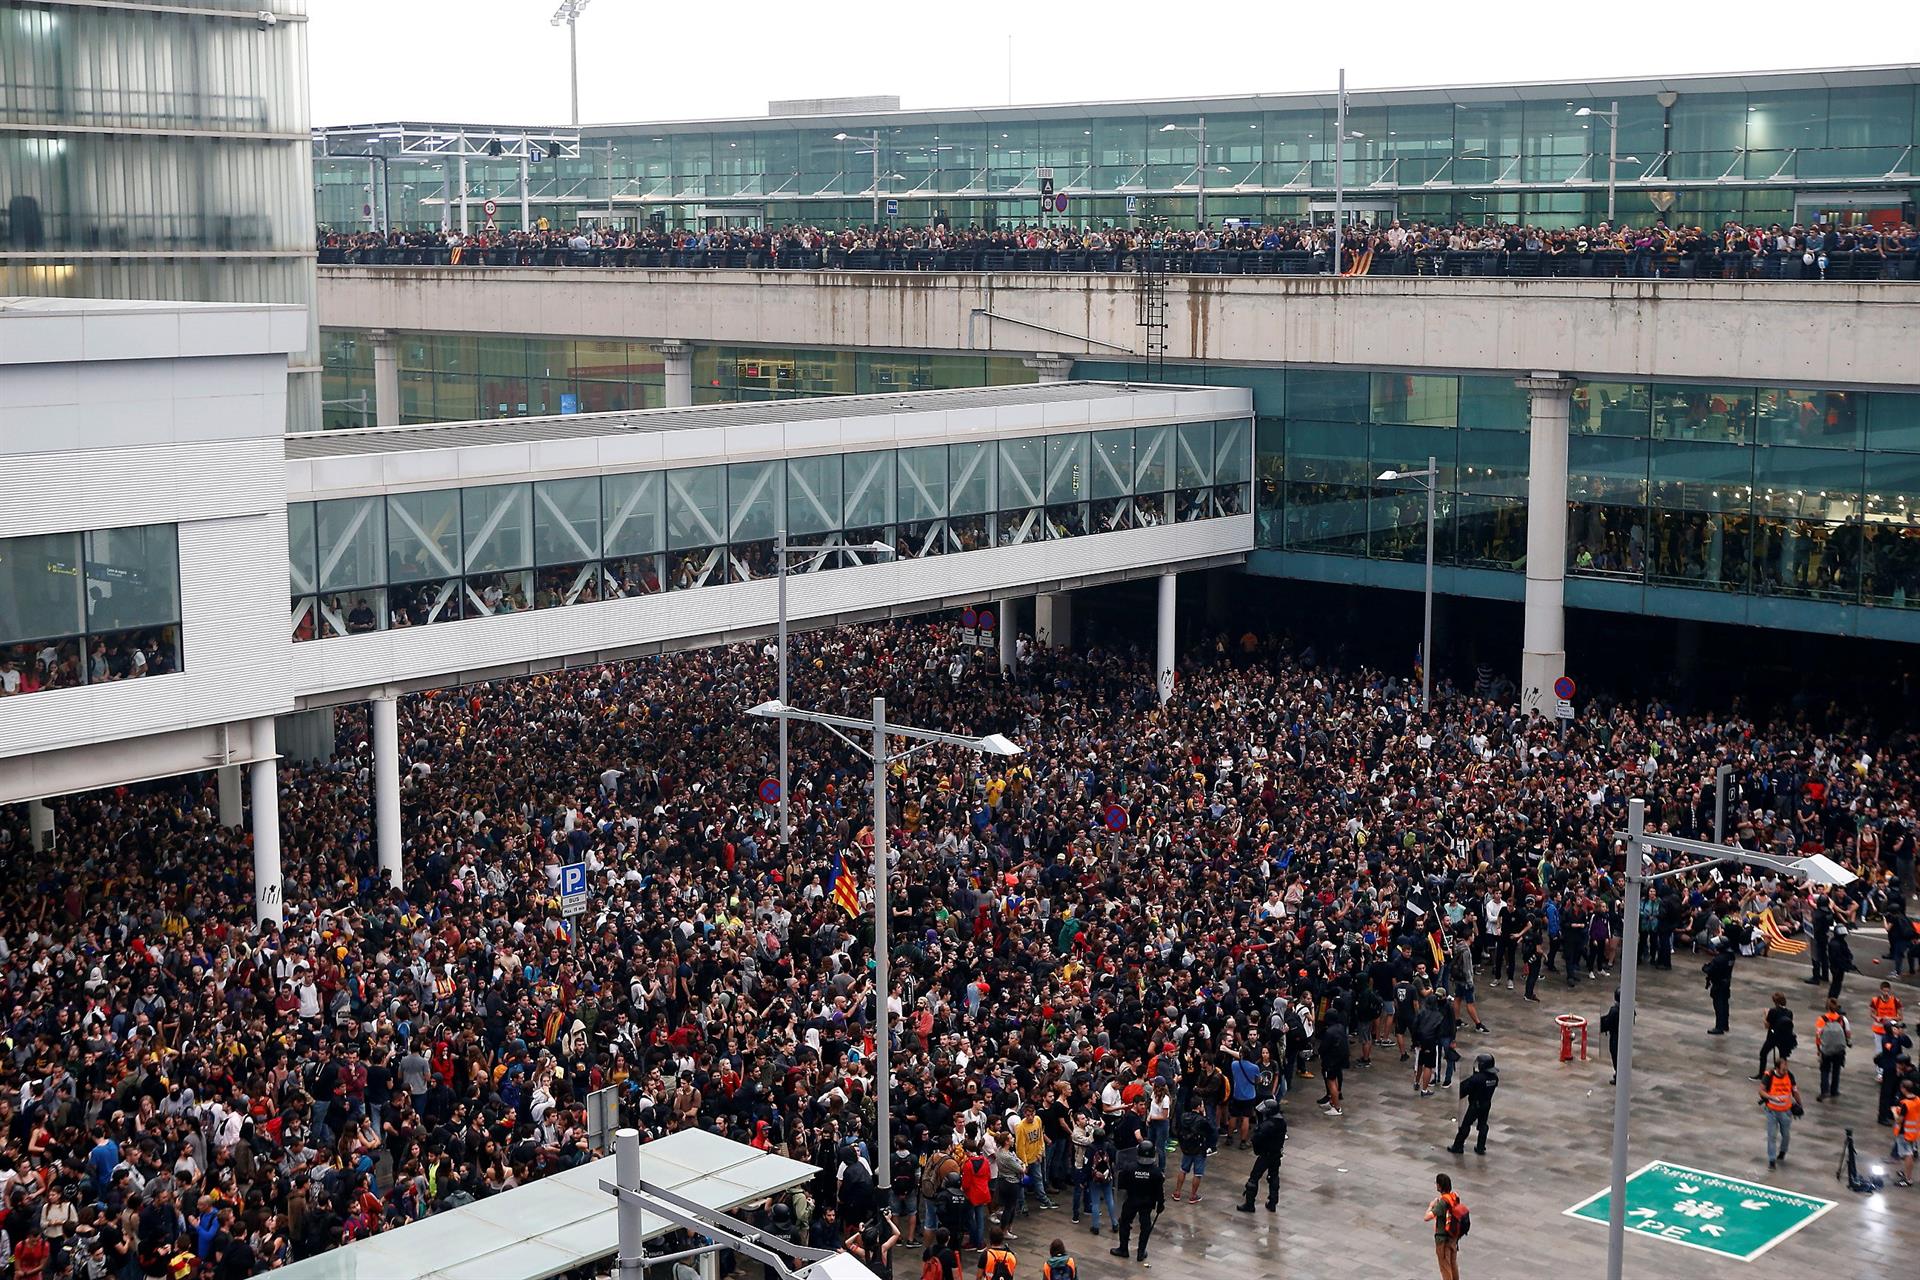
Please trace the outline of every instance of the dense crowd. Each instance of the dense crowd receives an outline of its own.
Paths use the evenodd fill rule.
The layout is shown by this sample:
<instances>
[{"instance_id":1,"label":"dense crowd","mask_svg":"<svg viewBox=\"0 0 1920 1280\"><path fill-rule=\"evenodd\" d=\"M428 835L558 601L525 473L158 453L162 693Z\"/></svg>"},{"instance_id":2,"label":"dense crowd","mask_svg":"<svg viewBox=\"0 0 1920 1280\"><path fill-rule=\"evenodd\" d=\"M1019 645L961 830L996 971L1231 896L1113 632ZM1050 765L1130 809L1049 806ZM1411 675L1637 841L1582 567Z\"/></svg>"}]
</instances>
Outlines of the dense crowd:
<instances>
[{"instance_id":1,"label":"dense crowd","mask_svg":"<svg viewBox=\"0 0 1920 1280\"><path fill-rule=\"evenodd\" d=\"M536 229L319 231L316 243L324 261L388 261L399 255L424 262L481 263L498 253L540 255L544 264L649 265L649 255L705 255L692 265L725 266L731 254L742 265L931 266L936 257L979 265L970 255L991 253L1008 270L1029 264L1017 255L1047 255L1051 265L1100 263L1125 270L1143 254L1192 255L1303 257L1319 271L1329 270L1334 250L1331 225L1291 221L1269 224L1233 221L1178 230L1158 219L1137 227L1059 222L1010 227L903 226L830 228L791 224L773 229L619 229L586 223L570 228L547 226ZM1683 264L1691 274L1826 277L1830 264L1845 262L1857 278L1860 258L1909 265L1920 248L1920 230L1911 224L1863 225L1725 223L1717 230L1661 218L1636 225L1615 221L1569 228L1409 220L1356 224L1343 239L1341 270L1348 274L1426 274L1440 269L1448 255L1473 258L1477 274L1563 275L1582 262L1629 275L1674 274Z\"/></svg>"},{"instance_id":2,"label":"dense crowd","mask_svg":"<svg viewBox=\"0 0 1920 1280\"><path fill-rule=\"evenodd\" d=\"M515 1186L587 1159L585 1094L618 1084L625 1117L650 1136L697 1125L821 1166L814 1184L748 1213L793 1240L854 1249L885 1274L922 1275L916 1241L938 1257L1013 1239L1022 1203L1061 1199L1096 1232L1113 1224L1115 1184L1137 1144L1173 1145L1197 1200L1208 1150L1236 1139L1272 1155L1271 1108L1307 1071L1334 1126L1351 1105L1408 1106L1342 1084L1396 1041L1428 1090L1446 1082L1481 1022L1474 983L1537 981L1544 960L1572 983L1614 970L1621 924L1613 841L1629 796L1645 796L1652 830L1710 834L1715 767L1731 765L1728 835L1753 848L1829 852L1867 875L1849 890L1812 894L1755 871L1666 880L1647 906L1646 960L1670 964L1675 940L1748 950L1834 922L1885 919L1908 938L1920 742L1835 713L1756 724L1739 714L1683 715L1660 703L1596 707L1563 734L1493 697L1439 683L1434 715L1417 712L1417 684L1254 634L1216 636L1182 664L1175 699L1160 708L1150 659L1134 651L1021 649L1010 673L944 625L906 622L813 634L794 641L794 703L859 715L878 691L899 721L1009 736L1026 749L1011 761L933 749L893 768L889 783L896 1159L875 1186L869 928L831 881L838 862L870 901L869 766L824 731L793 729L792 845L784 849L757 789L773 773L771 727L744 728L740 710L774 687L771 646L739 645L409 697L400 711L407 888L378 884L366 724L343 711L334 762L282 768L286 925L254 928L244 833L220 829L211 777L71 798L57 806L58 851L30 859L22 830L0 826L8 1023L0 1067L0 1218L17 1277L245 1276ZM557 908L561 863L587 863L595 905L570 933ZM1913 1072L1896 1043L1883 1066L1895 1081Z\"/></svg>"}]
</instances>

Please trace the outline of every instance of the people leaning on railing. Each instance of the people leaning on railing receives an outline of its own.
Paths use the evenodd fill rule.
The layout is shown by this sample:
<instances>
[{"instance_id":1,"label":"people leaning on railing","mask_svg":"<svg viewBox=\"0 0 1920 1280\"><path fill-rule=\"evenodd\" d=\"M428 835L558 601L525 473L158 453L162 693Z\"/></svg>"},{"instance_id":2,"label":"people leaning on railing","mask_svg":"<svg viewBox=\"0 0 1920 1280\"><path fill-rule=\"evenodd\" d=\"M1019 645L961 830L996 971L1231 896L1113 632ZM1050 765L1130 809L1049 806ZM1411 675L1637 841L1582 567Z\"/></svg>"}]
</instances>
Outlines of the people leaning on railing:
<instances>
[{"instance_id":1,"label":"people leaning on railing","mask_svg":"<svg viewBox=\"0 0 1920 1280\"><path fill-rule=\"evenodd\" d=\"M1159 271L1212 274L1326 274L1334 269L1331 226L1294 222L1267 224L1231 223L1197 228L1086 226L830 228L792 223L775 229L719 228L706 230L614 229L588 225L532 230L341 232L322 227L316 237L322 264L391 266L809 269L916 271ZM1697 225L1655 223L1550 229L1521 224L1476 226L1395 220L1385 226L1355 223L1342 242L1338 271L1351 275L1666 277L1805 280L1920 279L1920 230L1910 223L1840 227L1824 223L1754 226L1729 221L1716 232Z\"/></svg>"}]
</instances>

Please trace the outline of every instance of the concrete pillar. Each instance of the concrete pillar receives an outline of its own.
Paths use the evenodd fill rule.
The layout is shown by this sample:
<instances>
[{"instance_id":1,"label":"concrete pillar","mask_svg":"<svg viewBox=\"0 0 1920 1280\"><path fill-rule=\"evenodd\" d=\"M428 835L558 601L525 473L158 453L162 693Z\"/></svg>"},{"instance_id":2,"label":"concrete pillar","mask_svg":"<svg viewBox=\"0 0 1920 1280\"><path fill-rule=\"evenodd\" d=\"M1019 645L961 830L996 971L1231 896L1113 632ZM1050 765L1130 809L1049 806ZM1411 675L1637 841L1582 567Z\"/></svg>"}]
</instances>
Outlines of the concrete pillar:
<instances>
[{"instance_id":1,"label":"concrete pillar","mask_svg":"<svg viewBox=\"0 0 1920 1280\"><path fill-rule=\"evenodd\" d=\"M665 367L665 407L691 407L693 403L692 350L690 344L676 340L669 340L655 344L655 349L664 357Z\"/></svg>"},{"instance_id":2,"label":"concrete pillar","mask_svg":"<svg viewBox=\"0 0 1920 1280\"><path fill-rule=\"evenodd\" d=\"M52 810L44 799L34 799L27 802L30 839L33 850L42 853L51 852L55 846L56 834Z\"/></svg>"},{"instance_id":3,"label":"concrete pillar","mask_svg":"<svg viewBox=\"0 0 1920 1280\"><path fill-rule=\"evenodd\" d=\"M375 425L384 427L400 425L400 403L397 341L393 331L373 330L371 334L374 350Z\"/></svg>"},{"instance_id":4,"label":"concrete pillar","mask_svg":"<svg viewBox=\"0 0 1920 1280\"><path fill-rule=\"evenodd\" d=\"M241 767L237 765L220 767L216 772L218 792L218 813L220 825L229 830L244 825L241 788L242 784Z\"/></svg>"},{"instance_id":5,"label":"concrete pillar","mask_svg":"<svg viewBox=\"0 0 1920 1280\"><path fill-rule=\"evenodd\" d=\"M391 886L398 888L403 884L399 750L398 744L397 697L375 697L370 704L372 727L378 862L382 875Z\"/></svg>"},{"instance_id":6,"label":"concrete pillar","mask_svg":"<svg viewBox=\"0 0 1920 1280\"><path fill-rule=\"evenodd\" d=\"M998 663L1003 673L1013 671L1017 665L1017 610L1019 602L1016 598L1005 598L998 602L997 609L999 624L998 637Z\"/></svg>"},{"instance_id":7,"label":"concrete pillar","mask_svg":"<svg viewBox=\"0 0 1920 1280\"><path fill-rule=\"evenodd\" d=\"M1073 357L1047 352L1039 352L1032 357L1023 359L1023 365L1037 372L1037 382L1042 384L1064 382L1072 379Z\"/></svg>"},{"instance_id":8,"label":"concrete pillar","mask_svg":"<svg viewBox=\"0 0 1920 1280\"><path fill-rule=\"evenodd\" d=\"M1069 592L1042 593L1035 597L1034 637L1037 645L1065 649L1072 646L1072 598Z\"/></svg>"},{"instance_id":9,"label":"concrete pillar","mask_svg":"<svg viewBox=\"0 0 1920 1280\"><path fill-rule=\"evenodd\" d=\"M277 924L282 920L284 907L281 871L277 760L271 755L250 765L253 832L253 865L256 920L272 920ZM274 749L272 722L264 721L257 726L256 749L271 753Z\"/></svg>"},{"instance_id":10,"label":"concrete pillar","mask_svg":"<svg viewBox=\"0 0 1920 1280\"><path fill-rule=\"evenodd\" d=\"M335 717L333 707L323 707L279 717L276 726L276 733L282 745L282 754L285 759L296 763L327 764L335 753Z\"/></svg>"},{"instance_id":11,"label":"concrete pillar","mask_svg":"<svg viewBox=\"0 0 1920 1280\"><path fill-rule=\"evenodd\" d=\"M1527 551L1521 680L1521 711L1552 717L1556 701L1552 686L1565 672L1564 587L1566 554L1568 433L1571 381L1551 372L1538 372L1516 383L1531 394L1530 445L1527 511Z\"/></svg>"},{"instance_id":12,"label":"concrete pillar","mask_svg":"<svg viewBox=\"0 0 1920 1280\"><path fill-rule=\"evenodd\" d=\"M1156 667L1159 701L1163 705L1170 701L1174 691L1177 662L1176 631L1177 574L1169 572L1160 575L1158 587L1157 630L1157 652Z\"/></svg>"}]
</instances>

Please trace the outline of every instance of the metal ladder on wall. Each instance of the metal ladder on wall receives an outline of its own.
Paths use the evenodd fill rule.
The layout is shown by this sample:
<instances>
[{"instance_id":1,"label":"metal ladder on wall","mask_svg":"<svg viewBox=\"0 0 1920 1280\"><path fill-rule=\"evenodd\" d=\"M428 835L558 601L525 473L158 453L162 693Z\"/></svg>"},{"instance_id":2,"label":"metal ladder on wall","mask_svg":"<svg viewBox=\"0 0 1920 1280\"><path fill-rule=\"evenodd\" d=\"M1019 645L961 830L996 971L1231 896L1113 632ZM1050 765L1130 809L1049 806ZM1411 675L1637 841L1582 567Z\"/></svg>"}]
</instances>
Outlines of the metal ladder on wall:
<instances>
[{"instance_id":1,"label":"metal ladder on wall","mask_svg":"<svg viewBox=\"0 0 1920 1280\"><path fill-rule=\"evenodd\" d=\"M1164 260L1152 252L1141 252L1136 257L1136 302L1137 326L1144 331L1145 380L1155 382L1164 381L1164 362L1167 345L1167 309L1166 292L1167 278Z\"/></svg>"}]
</instances>

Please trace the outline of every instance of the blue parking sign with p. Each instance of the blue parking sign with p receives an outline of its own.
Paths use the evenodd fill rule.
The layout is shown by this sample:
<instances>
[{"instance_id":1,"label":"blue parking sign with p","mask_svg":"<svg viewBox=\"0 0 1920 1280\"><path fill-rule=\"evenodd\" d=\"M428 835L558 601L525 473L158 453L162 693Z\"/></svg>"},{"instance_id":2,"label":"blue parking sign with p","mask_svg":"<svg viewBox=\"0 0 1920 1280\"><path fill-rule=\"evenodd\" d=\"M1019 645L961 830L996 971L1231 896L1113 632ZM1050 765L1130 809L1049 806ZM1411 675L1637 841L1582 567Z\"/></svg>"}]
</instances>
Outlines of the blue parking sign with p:
<instances>
[{"instance_id":1,"label":"blue parking sign with p","mask_svg":"<svg viewBox=\"0 0 1920 1280\"><path fill-rule=\"evenodd\" d=\"M561 866L560 891L563 896L568 896L587 893L587 869L585 863L568 863Z\"/></svg>"}]
</instances>

